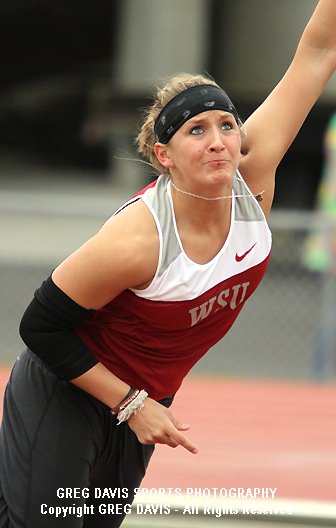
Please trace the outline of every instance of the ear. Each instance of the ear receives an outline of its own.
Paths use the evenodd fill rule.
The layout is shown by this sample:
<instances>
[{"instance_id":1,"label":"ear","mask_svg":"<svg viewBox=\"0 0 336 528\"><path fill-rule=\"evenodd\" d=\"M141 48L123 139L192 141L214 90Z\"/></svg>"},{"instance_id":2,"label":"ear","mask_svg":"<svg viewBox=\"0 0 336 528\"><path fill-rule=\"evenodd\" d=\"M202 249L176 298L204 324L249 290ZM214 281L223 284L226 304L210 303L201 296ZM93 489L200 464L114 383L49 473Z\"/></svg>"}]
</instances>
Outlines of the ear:
<instances>
[{"instance_id":1,"label":"ear","mask_svg":"<svg viewBox=\"0 0 336 528\"><path fill-rule=\"evenodd\" d=\"M155 143L154 148L154 152L158 160L161 164L162 165L167 168L171 168L175 165L174 164L167 151L167 146L161 143Z\"/></svg>"}]
</instances>

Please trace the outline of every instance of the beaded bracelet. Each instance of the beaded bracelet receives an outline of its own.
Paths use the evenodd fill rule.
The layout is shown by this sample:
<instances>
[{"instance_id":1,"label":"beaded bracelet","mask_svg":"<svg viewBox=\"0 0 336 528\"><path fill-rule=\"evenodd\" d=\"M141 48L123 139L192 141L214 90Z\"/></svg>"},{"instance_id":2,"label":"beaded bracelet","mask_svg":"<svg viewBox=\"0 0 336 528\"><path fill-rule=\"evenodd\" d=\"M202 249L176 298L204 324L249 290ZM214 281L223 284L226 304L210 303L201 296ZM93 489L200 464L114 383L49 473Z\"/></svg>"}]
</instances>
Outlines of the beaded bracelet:
<instances>
[{"instance_id":1,"label":"beaded bracelet","mask_svg":"<svg viewBox=\"0 0 336 528\"><path fill-rule=\"evenodd\" d=\"M120 401L118 405L111 409L111 412L113 415L117 415L120 411L121 406L124 404L130 403L136 397L139 392L138 390L131 386L129 391L123 399L123 400ZM133 395L133 399L132 397Z\"/></svg>"},{"instance_id":2,"label":"beaded bracelet","mask_svg":"<svg viewBox=\"0 0 336 528\"><path fill-rule=\"evenodd\" d=\"M118 425L123 422L128 420L131 415L135 414L144 407L144 401L148 395L146 391L144 390L139 391L139 390L132 387L124 399L115 407L111 411L112 415L117 415Z\"/></svg>"}]
</instances>

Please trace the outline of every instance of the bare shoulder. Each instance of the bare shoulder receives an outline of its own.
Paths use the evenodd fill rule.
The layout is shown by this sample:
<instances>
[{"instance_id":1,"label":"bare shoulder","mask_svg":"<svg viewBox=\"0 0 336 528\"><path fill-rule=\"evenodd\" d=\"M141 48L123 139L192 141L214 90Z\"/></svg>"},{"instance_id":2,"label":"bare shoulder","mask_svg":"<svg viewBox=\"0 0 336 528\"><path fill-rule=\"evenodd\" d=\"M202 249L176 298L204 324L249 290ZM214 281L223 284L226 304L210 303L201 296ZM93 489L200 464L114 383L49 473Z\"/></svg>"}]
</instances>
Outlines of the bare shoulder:
<instances>
[{"instance_id":1,"label":"bare shoulder","mask_svg":"<svg viewBox=\"0 0 336 528\"><path fill-rule=\"evenodd\" d=\"M98 236L110 248L113 253L118 252L124 261L125 268L131 270L135 283L128 287L137 287L150 280L155 273L158 261L159 251L159 237L154 217L144 202L140 198L120 211L107 222L102 228ZM142 269L146 270L143 275Z\"/></svg>"},{"instance_id":2,"label":"bare shoulder","mask_svg":"<svg viewBox=\"0 0 336 528\"><path fill-rule=\"evenodd\" d=\"M103 226L100 232L100 235L105 236L109 236L109 234L118 235L118 239L123 239L123 235L127 235L128 238L133 237L137 239L141 237L150 238L158 234L154 218L152 214L142 199L139 199L121 209L118 213L111 217Z\"/></svg>"},{"instance_id":3,"label":"bare shoulder","mask_svg":"<svg viewBox=\"0 0 336 528\"><path fill-rule=\"evenodd\" d=\"M106 222L99 232L61 264L53 273L53 279L58 286L74 300L86 308L98 309L107 303L124 290L128 288L141 288L150 283L156 271L159 255L159 237L154 218L143 201L139 199L126 207Z\"/></svg>"}]
</instances>

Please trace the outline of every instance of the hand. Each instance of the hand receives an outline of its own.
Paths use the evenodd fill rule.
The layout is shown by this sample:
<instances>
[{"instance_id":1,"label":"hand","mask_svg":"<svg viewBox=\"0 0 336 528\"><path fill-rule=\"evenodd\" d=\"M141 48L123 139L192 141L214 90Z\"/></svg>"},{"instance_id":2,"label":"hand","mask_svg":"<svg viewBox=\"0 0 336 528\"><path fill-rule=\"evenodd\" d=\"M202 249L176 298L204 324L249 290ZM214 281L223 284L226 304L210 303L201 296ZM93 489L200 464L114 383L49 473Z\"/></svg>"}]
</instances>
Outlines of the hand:
<instances>
[{"instance_id":1,"label":"hand","mask_svg":"<svg viewBox=\"0 0 336 528\"><path fill-rule=\"evenodd\" d=\"M154 400L147 398L144 402L144 406L137 414L133 414L128 420L128 425L135 433L140 443L147 445L156 443L165 444L174 448L180 445L195 455L198 451L195 445L190 442L180 431L186 431L191 427L181 422L172 414L170 410Z\"/></svg>"}]
</instances>

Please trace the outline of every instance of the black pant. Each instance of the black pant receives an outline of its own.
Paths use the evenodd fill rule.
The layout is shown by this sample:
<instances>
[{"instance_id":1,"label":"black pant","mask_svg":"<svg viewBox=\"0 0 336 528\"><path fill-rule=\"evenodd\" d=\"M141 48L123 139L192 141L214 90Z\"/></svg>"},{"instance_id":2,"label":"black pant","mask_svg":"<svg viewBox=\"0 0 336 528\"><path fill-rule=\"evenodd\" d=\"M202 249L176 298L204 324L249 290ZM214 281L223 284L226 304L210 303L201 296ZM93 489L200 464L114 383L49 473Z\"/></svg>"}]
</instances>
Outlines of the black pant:
<instances>
[{"instance_id":1,"label":"black pant","mask_svg":"<svg viewBox=\"0 0 336 528\"><path fill-rule=\"evenodd\" d=\"M69 383L58 378L33 354L26 350L15 364L5 392L3 417L0 435L0 528L50 528L54 527L71 528L112 528L119 527L134 497L134 491L140 484L154 449L154 445L144 446L139 441L126 422L116 426L116 420L106 405ZM171 401L161 401L168 406Z\"/></svg>"}]
</instances>

